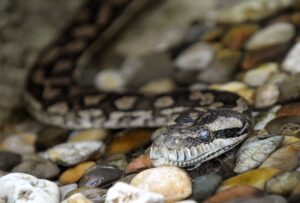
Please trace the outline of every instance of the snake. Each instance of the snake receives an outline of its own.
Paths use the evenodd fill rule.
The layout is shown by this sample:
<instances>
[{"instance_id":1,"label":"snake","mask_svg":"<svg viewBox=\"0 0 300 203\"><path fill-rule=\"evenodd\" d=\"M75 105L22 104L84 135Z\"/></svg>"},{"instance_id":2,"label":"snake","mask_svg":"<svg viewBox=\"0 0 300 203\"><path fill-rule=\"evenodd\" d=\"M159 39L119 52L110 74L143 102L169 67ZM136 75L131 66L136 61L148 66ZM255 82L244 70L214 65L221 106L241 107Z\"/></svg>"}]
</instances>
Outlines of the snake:
<instances>
[{"instance_id":1,"label":"snake","mask_svg":"<svg viewBox=\"0 0 300 203\"><path fill-rule=\"evenodd\" d=\"M30 114L40 122L47 124L75 130L93 128L120 129L124 128L155 127L161 127L150 148L150 157L154 166L169 165L180 167L193 167L220 155L236 146L244 140L252 124L250 107L244 98L234 93L207 89L203 90L179 89L169 92L154 95L136 92L105 92L81 85L76 77L79 67L78 62L80 58L94 47L103 47L109 41L140 12L141 12L150 1L146 0L89 0L80 8L68 26L65 27L55 40L39 53L28 74L24 92L24 104Z\"/></svg>"}]
</instances>

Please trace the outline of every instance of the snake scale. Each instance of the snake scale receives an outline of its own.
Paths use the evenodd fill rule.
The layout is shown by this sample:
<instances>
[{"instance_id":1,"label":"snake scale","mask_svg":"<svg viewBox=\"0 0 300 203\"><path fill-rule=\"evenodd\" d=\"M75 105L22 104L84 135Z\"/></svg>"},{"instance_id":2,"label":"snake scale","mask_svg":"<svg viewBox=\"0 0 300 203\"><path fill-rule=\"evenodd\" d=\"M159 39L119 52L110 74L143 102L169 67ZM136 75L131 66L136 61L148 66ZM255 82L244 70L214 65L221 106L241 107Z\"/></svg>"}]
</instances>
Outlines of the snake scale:
<instances>
[{"instance_id":1,"label":"snake scale","mask_svg":"<svg viewBox=\"0 0 300 203\"><path fill-rule=\"evenodd\" d=\"M182 90L156 95L146 95L139 93L100 92L92 88L80 86L74 75L80 57L85 53L88 48L95 46L101 46L122 28L133 17L143 8L147 1L143 0L89 0L78 12L73 20L51 44L41 52L29 73L24 96L25 105L29 112L39 121L48 124L71 129L100 128L113 129L135 127L164 127L151 145L150 156L155 166L164 165L173 165L181 167L199 166L203 162L213 158L229 150L241 142L246 136L251 124L250 110L246 100L233 93L210 90L197 91L193 90Z\"/></svg>"}]
</instances>

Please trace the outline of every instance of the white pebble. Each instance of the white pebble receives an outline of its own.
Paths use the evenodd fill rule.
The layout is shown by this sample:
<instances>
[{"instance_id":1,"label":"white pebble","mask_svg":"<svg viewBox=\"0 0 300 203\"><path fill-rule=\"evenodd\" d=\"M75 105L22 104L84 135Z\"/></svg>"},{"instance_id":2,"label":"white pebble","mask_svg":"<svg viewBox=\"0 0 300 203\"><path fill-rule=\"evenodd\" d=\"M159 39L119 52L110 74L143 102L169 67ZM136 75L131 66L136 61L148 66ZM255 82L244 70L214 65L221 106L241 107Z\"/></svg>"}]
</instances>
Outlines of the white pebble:
<instances>
[{"instance_id":1,"label":"white pebble","mask_svg":"<svg viewBox=\"0 0 300 203\"><path fill-rule=\"evenodd\" d=\"M300 42L294 45L294 46L289 52L284 60L282 64L282 69L290 73L295 74L300 72L300 65L299 67L300 61L300 56L299 58L300 52Z\"/></svg>"}]
</instances>

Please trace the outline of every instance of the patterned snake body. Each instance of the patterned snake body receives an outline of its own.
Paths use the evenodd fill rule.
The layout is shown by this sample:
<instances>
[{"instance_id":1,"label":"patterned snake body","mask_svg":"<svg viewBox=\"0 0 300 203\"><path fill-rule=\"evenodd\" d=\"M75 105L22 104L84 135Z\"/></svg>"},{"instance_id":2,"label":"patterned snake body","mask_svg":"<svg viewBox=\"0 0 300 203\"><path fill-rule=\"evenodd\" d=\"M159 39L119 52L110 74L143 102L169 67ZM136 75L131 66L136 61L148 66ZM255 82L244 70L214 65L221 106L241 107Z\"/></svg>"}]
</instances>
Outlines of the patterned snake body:
<instances>
[{"instance_id":1,"label":"patterned snake body","mask_svg":"<svg viewBox=\"0 0 300 203\"><path fill-rule=\"evenodd\" d=\"M112 129L134 127L159 127L167 125L158 137L154 141L151 147L150 156L155 166L162 165L173 165L184 167L196 165L215 157L240 143L245 137L251 125L250 110L244 99L232 93L210 90L201 91L191 90L180 90L158 95L146 95L138 93L132 93L100 92L94 89L83 87L79 85L75 78L76 68L79 58L91 47L95 46L100 47L132 18L149 0L111 0L107 1L91 0L81 9L74 20L54 42L41 53L29 74L24 95L25 104L29 112L38 120L45 123L72 129L97 128L107 128Z\"/></svg>"}]
</instances>

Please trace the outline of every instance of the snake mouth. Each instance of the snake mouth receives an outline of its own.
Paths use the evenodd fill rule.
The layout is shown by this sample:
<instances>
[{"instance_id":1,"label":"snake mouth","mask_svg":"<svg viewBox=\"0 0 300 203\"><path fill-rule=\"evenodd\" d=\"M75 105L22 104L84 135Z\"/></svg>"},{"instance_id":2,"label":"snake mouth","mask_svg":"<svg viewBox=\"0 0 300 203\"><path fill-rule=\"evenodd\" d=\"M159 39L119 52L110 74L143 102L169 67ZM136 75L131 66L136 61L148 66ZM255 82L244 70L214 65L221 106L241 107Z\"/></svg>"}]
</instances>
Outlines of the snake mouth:
<instances>
[{"instance_id":1,"label":"snake mouth","mask_svg":"<svg viewBox=\"0 0 300 203\"><path fill-rule=\"evenodd\" d=\"M150 151L150 157L154 166L157 167L157 166L170 165L179 167L183 167L183 168L192 166L199 165L204 162L214 158L233 148L244 140L247 135L247 133L243 134L238 137L222 139L216 139L210 143L204 144L204 143L189 148L185 147L177 149L168 149L164 143L160 143L152 145Z\"/></svg>"}]
</instances>

